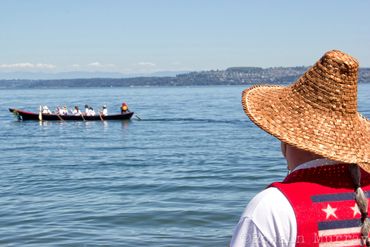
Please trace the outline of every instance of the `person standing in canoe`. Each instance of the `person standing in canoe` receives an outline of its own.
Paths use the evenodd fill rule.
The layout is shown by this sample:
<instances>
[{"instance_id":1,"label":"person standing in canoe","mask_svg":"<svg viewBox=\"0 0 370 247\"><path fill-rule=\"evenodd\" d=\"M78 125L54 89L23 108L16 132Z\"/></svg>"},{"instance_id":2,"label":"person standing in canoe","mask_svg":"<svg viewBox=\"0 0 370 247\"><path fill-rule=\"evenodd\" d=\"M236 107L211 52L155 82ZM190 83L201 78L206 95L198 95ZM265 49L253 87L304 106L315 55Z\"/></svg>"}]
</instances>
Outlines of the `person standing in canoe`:
<instances>
[{"instance_id":1,"label":"person standing in canoe","mask_svg":"<svg viewBox=\"0 0 370 247\"><path fill-rule=\"evenodd\" d=\"M121 114L123 114L129 112L130 112L128 108L128 106L124 101L121 106Z\"/></svg>"},{"instance_id":2,"label":"person standing in canoe","mask_svg":"<svg viewBox=\"0 0 370 247\"><path fill-rule=\"evenodd\" d=\"M273 183L257 195L249 202L234 231L230 246L234 247L249 246L370 246L369 235L370 222L368 216L368 197L370 193L370 121L357 112L357 86L359 65L356 59L338 50L326 52L321 59L293 84L289 86L255 86L245 90L242 96L242 102L245 113L256 125L281 141L282 152L288 164L289 174L283 181Z\"/></svg>"}]
</instances>

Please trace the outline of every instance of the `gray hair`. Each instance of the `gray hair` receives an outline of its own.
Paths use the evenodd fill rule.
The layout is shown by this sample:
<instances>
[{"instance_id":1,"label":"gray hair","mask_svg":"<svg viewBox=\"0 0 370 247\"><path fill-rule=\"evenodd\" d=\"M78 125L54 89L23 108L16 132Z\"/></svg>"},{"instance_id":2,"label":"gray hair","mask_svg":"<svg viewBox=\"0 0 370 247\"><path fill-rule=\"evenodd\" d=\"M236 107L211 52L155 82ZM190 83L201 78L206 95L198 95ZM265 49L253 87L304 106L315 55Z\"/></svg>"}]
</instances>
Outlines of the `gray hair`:
<instances>
[{"instance_id":1,"label":"gray hair","mask_svg":"<svg viewBox=\"0 0 370 247\"><path fill-rule=\"evenodd\" d=\"M362 246L370 246L370 243L368 235L370 230L370 222L368 218L368 200L365 193L363 191L361 187L361 172L359 166L355 164L351 164L349 168L350 168L351 177L355 187L355 200L361 214L361 234Z\"/></svg>"}]
</instances>

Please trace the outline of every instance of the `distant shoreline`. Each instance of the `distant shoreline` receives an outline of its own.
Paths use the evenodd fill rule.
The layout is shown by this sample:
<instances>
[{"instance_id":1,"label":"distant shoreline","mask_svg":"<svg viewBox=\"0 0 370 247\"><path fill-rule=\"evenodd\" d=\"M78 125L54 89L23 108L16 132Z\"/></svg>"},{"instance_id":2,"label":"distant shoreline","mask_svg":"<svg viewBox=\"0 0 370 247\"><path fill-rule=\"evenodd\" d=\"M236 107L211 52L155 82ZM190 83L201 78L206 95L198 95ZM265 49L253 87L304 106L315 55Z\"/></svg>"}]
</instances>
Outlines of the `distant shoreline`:
<instances>
[{"instance_id":1,"label":"distant shoreline","mask_svg":"<svg viewBox=\"0 0 370 247\"><path fill-rule=\"evenodd\" d=\"M290 83L298 79L309 67L300 66L302 67L277 67L271 68L249 67L234 67L223 70L215 70L185 73L174 76L167 76L159 77L159 76L123 78L92 78L70 79L49 79L43 80L15 79L0 80L0 89L35 88L85 88L134 87L183 86L202 86L233 85L268 84L285 84ZM370 68L360 68L359 73L359 83L370 83Z\"/></svg>"}]
</instances>

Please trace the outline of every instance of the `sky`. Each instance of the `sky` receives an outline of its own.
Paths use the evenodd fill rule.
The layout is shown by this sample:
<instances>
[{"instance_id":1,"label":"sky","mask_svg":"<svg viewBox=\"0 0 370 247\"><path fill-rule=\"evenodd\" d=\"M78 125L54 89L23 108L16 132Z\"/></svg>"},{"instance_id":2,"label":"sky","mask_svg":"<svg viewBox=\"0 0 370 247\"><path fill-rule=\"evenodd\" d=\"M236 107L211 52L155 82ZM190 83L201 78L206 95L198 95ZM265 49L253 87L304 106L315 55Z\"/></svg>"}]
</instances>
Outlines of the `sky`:
<instances>
[{"instance_id":1,"label":"sky","mask_svg":"<svg viewBox=\"0 0 370 247\"><path fill-rule=\"evenodd\" d=\"M13 71L31 71L49 73L72 71L100 71L126 73L150 73L158 71L195 71L224 69L235 66L275 67L280 66L308 66L314 64L327 50L338 49L358 58L361 67L370 67L370 1L364 0L345 1L341 0L280 1L215 0L31 0L0 0L0 72Z\"/></svg>"}]
</instances>

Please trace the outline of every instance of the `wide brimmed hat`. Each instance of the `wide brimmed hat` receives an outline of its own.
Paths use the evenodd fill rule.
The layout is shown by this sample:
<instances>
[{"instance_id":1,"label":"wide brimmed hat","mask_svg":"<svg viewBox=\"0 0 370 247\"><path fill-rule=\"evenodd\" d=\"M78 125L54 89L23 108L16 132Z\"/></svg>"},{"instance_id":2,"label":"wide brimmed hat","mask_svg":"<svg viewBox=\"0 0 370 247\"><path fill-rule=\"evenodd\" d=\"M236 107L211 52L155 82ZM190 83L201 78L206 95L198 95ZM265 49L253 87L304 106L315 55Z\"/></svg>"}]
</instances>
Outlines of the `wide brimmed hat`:
<instances>
[{"instance_id":1,"label":"wide brimmed hat","mask_svg":"<svg viewBox=\"0 0 370 247\"><path fill-rule=\"evenodd\" d=\"M357 112L357 99L358 61L352 57L338 50L328 51L314 66L307 71L295 82L289 86L257 85L243 91L242 100L244 111L255 124L280 140L293 146L339 162L357 164L365 170L370 173L370 121Z\"/></svg>"}]
</instances>

